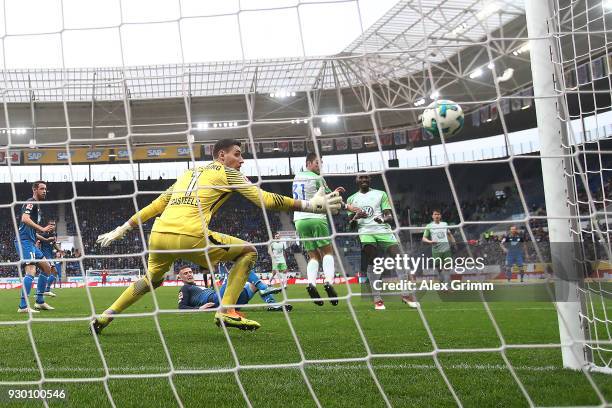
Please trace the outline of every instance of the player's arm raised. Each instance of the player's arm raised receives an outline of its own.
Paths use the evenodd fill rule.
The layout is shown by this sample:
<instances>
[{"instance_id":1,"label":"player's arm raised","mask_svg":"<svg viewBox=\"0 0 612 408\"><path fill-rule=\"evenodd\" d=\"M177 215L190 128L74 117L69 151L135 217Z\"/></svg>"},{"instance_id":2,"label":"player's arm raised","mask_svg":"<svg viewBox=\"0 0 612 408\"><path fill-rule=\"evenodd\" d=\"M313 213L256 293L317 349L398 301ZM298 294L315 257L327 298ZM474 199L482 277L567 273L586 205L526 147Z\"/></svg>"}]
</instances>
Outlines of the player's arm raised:
<instances>
[{"instance_id":1,"label":"player's arm raised","mask_svg":"<svg viewBox=\"0 0 612 408\"><path fill-rule=\"evenodd\" d=\"M148 205L136 213L127 221L122 225L116 228L112 231L98 236L97 242L100 246L105 247L115 241L123 238L125 234L135 227L162 213L166 207L171 197L174 186L174 184Z\"/></svg>"},{"instance_id":2,"label":"player's arm raised","mask_svg":"<svg viewBox=\"0 0 612 408\"><path fill-rule=\"evenodd\" d=\"M328 208L332 214L336 214L344 205L338 192L325 193L325 187L321 186L316 194L309 200L300 200L277 194L268 192L250 183L248 179L239 171L232 169L226 169L227 185L234 187L235 191L239 193L259 207L264 207L268 209L283 211L299 211L315 213L327 213Z\"/></svg>"}]
</instances>

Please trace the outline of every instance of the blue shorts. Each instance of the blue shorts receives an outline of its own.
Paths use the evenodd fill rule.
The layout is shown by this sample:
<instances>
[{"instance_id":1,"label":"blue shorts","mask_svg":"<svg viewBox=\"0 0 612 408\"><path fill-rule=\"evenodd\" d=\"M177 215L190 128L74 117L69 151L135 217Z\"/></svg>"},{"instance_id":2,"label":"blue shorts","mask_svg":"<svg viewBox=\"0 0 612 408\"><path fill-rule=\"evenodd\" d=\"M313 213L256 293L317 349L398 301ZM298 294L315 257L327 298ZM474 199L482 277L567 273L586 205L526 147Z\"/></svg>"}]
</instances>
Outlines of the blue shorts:
<instances>
[{"instance_id":1,"label":"blue shorts","mask_svg":"<svg viewBox=\"0 0 612 408\"><path fill-rule=\"evenodd\" d=\"M242 304L247 304L254 295L254 294L250 288L250 284L247 284L243 290L241 292L237 301L237 304L241 305Z\"/></svg>"},{"instance_id":2,"label":"blue shorts","mask_svg":"<svg viewBox=\"0 0 612 408\"><path fill-rule=\"evenodd\" d=\"M241 292L237 300L236 304L239 305L247 304L254 295L254 294L250 287L250 284L246 284L244 289ZM222 299L223 293L224 295L225 290L221 290L219 294L215 292L209 301L214 303L216 307L220 305L220 296Z\"/></svg>"},{"instance_id":3,"label":"blue shorts","mask_svg":"<svg viewBox=\"0 0 612 408\"><path fill-rule=\"evenodd\" d=\"M511 267L515 265L519 266L517 267L522 267L523 265L523 254L521 253L516 254L508 253L506 257L506 266L510 266Z\"/></svg>"},{"instance_id":4,"label":"blue shorts","mask_svg":"<svg viewBox=\"0 0 612 408\"><path fill-rule=\"evenodd\" d=\"M19 243L16 239L14 242L16 250L22 261L25 265L35 264L37 260L42 259L44 256L42 252L33 242L26 240L21 240L21 248L19 247Z\"/></svg>"}]
</instances>

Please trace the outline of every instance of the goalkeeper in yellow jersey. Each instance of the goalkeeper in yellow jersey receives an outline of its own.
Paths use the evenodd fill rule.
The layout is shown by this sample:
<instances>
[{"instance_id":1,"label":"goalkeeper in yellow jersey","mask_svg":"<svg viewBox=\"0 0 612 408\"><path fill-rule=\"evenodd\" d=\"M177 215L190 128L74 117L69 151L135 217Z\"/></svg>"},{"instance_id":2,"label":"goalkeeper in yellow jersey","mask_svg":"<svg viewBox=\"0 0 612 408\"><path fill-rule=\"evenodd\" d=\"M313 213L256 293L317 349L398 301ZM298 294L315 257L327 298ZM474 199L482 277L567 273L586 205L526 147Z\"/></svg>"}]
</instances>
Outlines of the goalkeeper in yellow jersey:
<instances>
[{"instance_id":1,"label":"goalkeeper in yellow jersey","mask_svg":"<svg viewBox=\"0 0 612 408\"><path fill-rule=\"evenodd\" d=\"M299 200L267 192L252 184L239 170L244 161L239 140L223 139L216 143L213 150L214 161L209 165L188 170L180 176L172 186L150 204L136 213L125 223L114 230L99 236L97 241L103 248L122 238L127 232L153 217L160 216L155 220L149 240L148 271L144 277L131 284L103 314L92 321L92 328L98 335L112 320L114 315L122 312L148 292L162 284L165 273L170 270L175 260L179 258L193 262L209 270L213 270L218 262L235 262L229 273L226 289L215 317L216 324L247 330L255 330L261 326L258 322L244 318L233 309L257 258L256 248L249 243L237 238L209 230L208 226L212 216L233 193L239 193L258 206L273 210L290 211L296 210L317 213L336 213L345 205L337 192L326 194L322 188L310 201Z\"/></svg>"}]
</instances>

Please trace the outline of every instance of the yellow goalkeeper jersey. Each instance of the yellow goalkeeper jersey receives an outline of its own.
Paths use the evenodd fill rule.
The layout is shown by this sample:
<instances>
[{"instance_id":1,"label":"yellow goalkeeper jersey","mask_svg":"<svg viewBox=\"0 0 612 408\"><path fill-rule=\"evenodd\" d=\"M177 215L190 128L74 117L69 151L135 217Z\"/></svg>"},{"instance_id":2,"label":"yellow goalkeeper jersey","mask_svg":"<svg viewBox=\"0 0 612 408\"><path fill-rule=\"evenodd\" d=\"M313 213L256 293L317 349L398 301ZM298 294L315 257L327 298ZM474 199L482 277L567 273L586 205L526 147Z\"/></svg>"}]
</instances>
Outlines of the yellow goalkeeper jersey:
<instances>
[{"instance_id":1,"label":"yellow goalkeeper jersey","mask_svg":"<svg viewBox=\"0 0 612 408\"><path fill-rule=\"evenodd\" d=\"M173 185L150 204L132 216L131 221L138 223L143 223L155 216L161 214L155 221L152 231L187 235L197 237L202 237L206 234L211 218L227 199L235 192L240 194L258 206L276 210L292 210L294 205L294 199L265 191L254 185L239 171L225 166L217 161L208 165L188 170L179 177Z\"/></svg>"}]
</instances>

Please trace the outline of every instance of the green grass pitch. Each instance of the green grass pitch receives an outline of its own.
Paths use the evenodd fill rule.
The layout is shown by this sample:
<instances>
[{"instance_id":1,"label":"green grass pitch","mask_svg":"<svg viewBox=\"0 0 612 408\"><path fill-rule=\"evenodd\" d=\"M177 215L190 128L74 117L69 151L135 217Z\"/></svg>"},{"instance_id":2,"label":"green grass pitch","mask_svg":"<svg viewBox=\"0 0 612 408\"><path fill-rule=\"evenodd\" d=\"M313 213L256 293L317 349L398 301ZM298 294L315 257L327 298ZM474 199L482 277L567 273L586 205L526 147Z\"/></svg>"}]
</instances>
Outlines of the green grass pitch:
<instances>
[{"instance_id":1,"label":"green grass pitch","mask_svg":"<svg viewBox=\"0 0 612 408\"><path fill-rule=\"evenodd\" d=\"M430 353L435 347L419 314L394 298L386 301L387 311L374 311L369 300L356 295L350 301L360 326L355 321L345 299L335 308L327 302L323 308L309 303L295 303L290 316L298 341L293 337L283 313L252 310L247 315L263 324L258 332L229 331L231 347L223 331L214 325L212 313L160 313L158 321L176 372L171 379L185 407L246 407L240 386L244 389L254 407L309 407L315 405L298 364L302 353L307 361L303 370L322 407L384 407L385 403L365 361L358 361L372 352L371 367L391 405L398 407L443 407L457 405ZM468 352L439 352L438 361L462 404L467 407L517 407L530 405L498 351L481 352L472 349L500 347L501 341L483 304L475 301L442 302L424 297L421 307L438 349L468 349ZM49 407L110 407L105 387L103 361L88 330L89 302L85 289L57 289L58 298L48 300L57 310L38 314L31 328L46 380L83 378L87 382L44 382L43 389L64 389L68 395L62 400L48 399ZM153 316L117 318L99 338L109 372L108 389L117 407L177 407L168 374L170 366ZM601 405L601 401L584 374L562 369L559 348L507 349L506 355L535 406ZM557 316L551 302L489 302L490 309L507 344L547 344L559 342ZM38 381L41 377L29 336L28 326L23 324L0 324L0 381ZM18 290L0 290L0 322L27 320L27 316L17 314ZM37 385L4 385L0 386L0 406L44 406L41 400L17 401L8 399L8 389L37 389ZM109 306L123 288L91 288L96 313ZM176 309L178 287L161 287L156 293L160 309ZM606 401L612 400L612 376L593 374L593 379ZM149 294L127 312L140 313L153 311L153 298ZM303 286L291 286L288 293L290 299L307 297ZM52 318L81 318L73 321L48 321ZM267 369L248 367L262 364L278 365ZM341 296L347 293L347 286L337 285ZM237 366L231 348L243 369L231 371ZM129 374L143 374L141 378L122 378ZM360 286L354 285L351 290L358 292Z\"/></svg>"}]
</instances>

